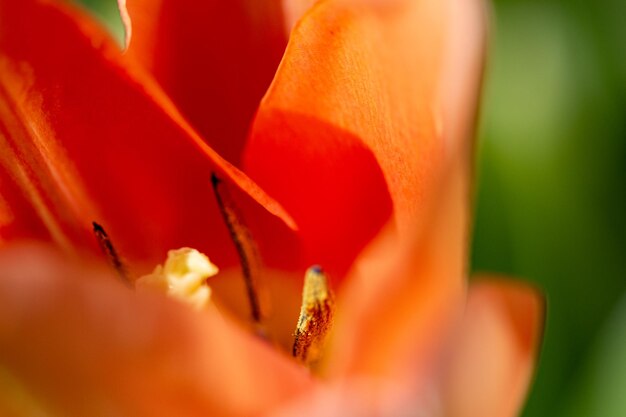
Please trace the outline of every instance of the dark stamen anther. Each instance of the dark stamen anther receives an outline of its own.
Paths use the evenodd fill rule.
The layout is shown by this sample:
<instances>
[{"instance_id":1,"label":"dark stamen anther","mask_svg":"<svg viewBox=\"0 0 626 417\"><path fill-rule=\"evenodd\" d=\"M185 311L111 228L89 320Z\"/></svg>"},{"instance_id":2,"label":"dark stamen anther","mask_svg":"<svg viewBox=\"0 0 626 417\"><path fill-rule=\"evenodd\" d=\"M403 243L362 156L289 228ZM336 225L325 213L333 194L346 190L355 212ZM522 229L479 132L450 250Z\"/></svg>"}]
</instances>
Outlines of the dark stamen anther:
<instances>
[{"instance_id":1,"label":"dark stamen anther","mask_svg":"<svg viewBox=\"0 0 626 417\"><path fill-rule=\"evenodd\" d=\"M222 181L215 173L212 173L212 185L219 208L239 256L240 260L253 320L258 323L261 319L261 312L254 274L254 271L259 269L259 258L256 246L250 235L248 228L244 225L242 218L237 212L236 207Z\"/></svg>"},{"instance_id":2,"label":"dark stamen anther","mask_svg":"<svg viewBox=\"0 0 626 417\"><path fill-rule=\"evenodd\" d=\"M129 278L127 270L118 253L112 243L108 235L102 226L94 221L92 222L94 234L102 251L111 265L116 271L125 285L132 288L132 284Z\"/></svg>"},{"instance_id":3,"label":"dark stamen anther","mask_svg":"<svg viewBox=\"0 0 626 417\"><path fill-rule=\"evenodd\" d=\"M293 356L311 368L315 367L321 357L326 339L332 327L334 308L334 298L325 273L320 266L313 266L308 269L305 276L301 310L295 333L295 338L292 351Z\"/></svg>"}]
</instances>

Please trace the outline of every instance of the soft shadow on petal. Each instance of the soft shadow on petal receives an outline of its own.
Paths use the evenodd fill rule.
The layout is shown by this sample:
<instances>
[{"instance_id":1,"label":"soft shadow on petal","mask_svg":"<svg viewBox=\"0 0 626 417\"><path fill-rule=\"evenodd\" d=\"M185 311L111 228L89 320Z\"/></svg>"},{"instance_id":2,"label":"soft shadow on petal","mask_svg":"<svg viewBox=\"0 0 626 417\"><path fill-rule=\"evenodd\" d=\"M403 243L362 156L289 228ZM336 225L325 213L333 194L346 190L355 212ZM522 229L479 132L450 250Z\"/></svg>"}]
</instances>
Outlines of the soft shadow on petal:
<instances>
[{"instance_id":1,"label":"soft shadow on petal","mask_svg":"<svg viewBox=\"0 0 626 417\"><path fill-rule=\"evenodd\" d=\"M0 395L0 409L11 409L13 399L32 398L37 406L53 415L74 416L249 416L263 413L309 388L312 382L304 370L263 342L238 328L212 308L200 313L174 301L149 294L137 294L118 284L108 275L69 263L54 252L41 246L27 245L4 248L0 253L0 385L6 385L21 396L7 397Z\"/></svg>"},{"instance_id":2,"label":"soft shadow on petal","mask_svg":"<svg viewBox=\"0 0 626 417\"><path fill-rule=\"evenodd\" d=\"M253 172L263 171L263 177L257 177L260 182L272 178L267 184L281 200L281 204L293 213L306 251L302 267L306 267L312 264L321 264L333 279L343 275L362 246L376 235L391 214L391 203L383 175L372 152L350 133L313 116L293 113L288 110L266 110L259 114L255 122L256 140L273 143L271 148L257 149L254 160Z\"/></svg>"},{"instance_id":3,"label":"soft shadow on petal","mask_svg":"<svg viewBox=\"0 0 626 417\"><path fill-rule=\"evenodd\" d=\"M545 316L545 302L543 296L535 289L526 284L502 279L481 279L470 286L467 308L460 336L456 344L442 397L446 417L512 417L519 414L531 380L541 341Z\"/></svg>"},{"instance_id":4,"label":"soft shadow on petal","mask_svg":"<svg viewBox=\"0 0 626 417\"><path fill-rule=\"evenodd\" d=\"M21 194L11 193L3 197L15 216L19 216L18 208L26 199L48 231L41 239L51 239L63 246L96 247L90 229L92 220L98 221L106 228L121 253L135 264L147 264L150 269L163 258L168 249L184 246L193 246L205 252L221 267L237 264L237 259L211 190L211 172L217 172L253 212L253 216L268 217L263 221L281 229L276 233L289 234L288 226L295 227L290 217L249 179L209 148L191 128L152 79L130 60L123 59L117 47L101 29L76 9L46 1L26 0L20 2L0 0L0 149L3 167L2 172ZM23 236L32 237L32 231L24 230ZM285 221L283 225L274 215Z\"/></svg>"},{"instance_id":5,"label":"soft shadow on petal","mask_svg":"<svg viewBox=\"0 0 626 417\"><path fill-rule=\"evenodd\" d=\"M233 164L238 165L250 123L261 99L271 82L287 42L284 26L281 0L127 0L128 14L132 20L133 34L128 51L129 55L135 57L150 71L186 117L212 147Z\"/></svg>"}]
</instances>

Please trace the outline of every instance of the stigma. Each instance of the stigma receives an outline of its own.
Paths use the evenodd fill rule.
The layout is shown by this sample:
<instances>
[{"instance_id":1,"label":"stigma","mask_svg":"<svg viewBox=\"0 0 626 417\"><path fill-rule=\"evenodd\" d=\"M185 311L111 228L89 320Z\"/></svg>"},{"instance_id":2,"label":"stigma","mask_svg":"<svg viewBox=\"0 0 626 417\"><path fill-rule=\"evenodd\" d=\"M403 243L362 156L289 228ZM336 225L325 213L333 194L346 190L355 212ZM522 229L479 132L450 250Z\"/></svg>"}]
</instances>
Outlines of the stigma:
<instances>
[{"instance_id":1,"label":"stigma","mask_svg":"<svg viewBox=\"0 0 626 417\"><path fill-rule=\"evenodd\" d=\"M169 251L165 263L156 267L152 273L141 277L135 281L136 290L156 290L162 292L171 297L186 303L200 310L209 304L211 296L211 288L206 284L206 280L219 272L218 267L213 264L206 255L192 248L183 248Z\"/></svg>"}]
</instances>

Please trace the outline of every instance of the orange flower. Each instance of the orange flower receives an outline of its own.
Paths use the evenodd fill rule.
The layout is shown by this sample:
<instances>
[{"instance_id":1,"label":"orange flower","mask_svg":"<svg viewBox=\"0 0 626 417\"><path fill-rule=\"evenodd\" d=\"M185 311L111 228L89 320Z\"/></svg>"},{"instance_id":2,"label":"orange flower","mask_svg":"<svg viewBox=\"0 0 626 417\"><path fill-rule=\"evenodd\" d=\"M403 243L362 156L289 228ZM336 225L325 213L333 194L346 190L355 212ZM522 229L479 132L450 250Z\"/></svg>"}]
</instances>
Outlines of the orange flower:
<instances>
[{"instance_id":1,"label":"orange flower","mask_svg":"<svg viewBox=\"0 0 626 417\"><path fill-rule=\"evenodd\" d=\"M7 245L0 253L0 408L3 415L126 415L133 416L210 415L340 415L513 416L518 411L530 379L543 315L540 297L524 285L490 279L470 287L463 323L457 320L465 304L465 272L472 142L483 56L484 10L479 0L394 0L246 1L136 0L120 1L130 43L123 55L106 34L78 9L55 0L0 0L0 239L7 244L28 238L55 245L62 253L37 245ZM189 245L203 251L225 272L211 284L216 302L200 313L158 295L132 293L88 260L100 251L90 229L93 221L103 224L133 274L143 274L161 261L167 250ZM337 294L333 332L314 373L288 356L305 267L322 263ZM211 188L213 174L222 180L261 252L272 313L266 310L263 324L275 346L247 330L248 313L238 256Z\"/></svg>"}]
</instances>

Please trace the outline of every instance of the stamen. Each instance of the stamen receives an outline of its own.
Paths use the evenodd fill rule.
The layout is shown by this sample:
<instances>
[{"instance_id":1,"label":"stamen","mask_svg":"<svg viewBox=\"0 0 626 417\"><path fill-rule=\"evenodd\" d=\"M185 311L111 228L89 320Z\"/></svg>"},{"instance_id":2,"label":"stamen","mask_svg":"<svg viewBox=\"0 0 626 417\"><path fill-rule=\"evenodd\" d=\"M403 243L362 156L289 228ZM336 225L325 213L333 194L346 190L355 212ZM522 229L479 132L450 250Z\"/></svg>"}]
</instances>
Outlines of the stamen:
<instances>
[{"instance_id":1,"label":"stamen","mask_svg":"<svg viewBox=\"0 0 626 417\"><path fill-rule=\"evenodd\" d=\"M261 321L261 311L255 277L256 271L260 270L258 251L248 229L237 212L236 207L226 188L222 187L223 183L221 179L214 173L212 173L212 185L219 208L230 234L239 256L253 320L258 323Z\"/></svg>"},{"instance_id":2,"label":"stamen","mask_svg":"<svg viewBox=\"0 0 626 417\"><path fill-rule=\"evenodd\" d=\"M294 357L310 367L314 366L321 356L325 340L331 329L334 309L334 295L329 287L326 275L319 266L313 266L308 269L305 276L301 311L297 325L292 353Z\"/></svg>"},{"instance_id":3,"label":"stamen","mask_svg":"<svg viewBox=\"0 0 626 417\"><path fill-rule=\"evenodd\" d=\"M124 284L132 289L132 283L129 277L127 270L118 253L112 243L108 235L102 226L94 221L92 222L93 230L95 236L102 251L111 265L116 271Z\"/></svg>"}]
</instances>

